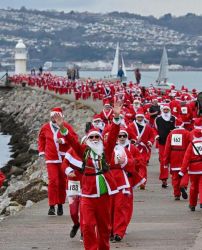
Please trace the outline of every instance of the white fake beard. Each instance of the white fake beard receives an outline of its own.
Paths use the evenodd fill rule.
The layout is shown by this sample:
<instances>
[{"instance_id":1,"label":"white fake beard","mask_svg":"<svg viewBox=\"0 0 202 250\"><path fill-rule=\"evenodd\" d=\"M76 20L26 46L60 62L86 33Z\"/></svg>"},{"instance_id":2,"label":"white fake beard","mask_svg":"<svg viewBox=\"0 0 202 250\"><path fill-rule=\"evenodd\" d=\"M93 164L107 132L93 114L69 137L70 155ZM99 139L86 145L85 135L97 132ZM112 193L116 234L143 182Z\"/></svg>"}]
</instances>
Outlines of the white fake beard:
<instances>
[{"instance_id":1,"label":"white fake beard","mask_svg":"<svg viewBox=\"0 0 202 250\"><path fill-rule=\"evenodd\" d=\"M103 144L103 142L101 141L96 142L98 141L90 141L89 138L86 142L86 143L94 152L95 153L100 156L102 155L104 149Z\"/></svg>"},{"instance_id":2,"label":"white fake beard","mask_svg":"<svg viewBox=\"0 0 202 250\"><path fill-rule=\"evenodd\" d=\"M142 126L145 126L145 121L143 119L141 122L136 120L136 124L137 123Z\"/></svg>"},{"instance_id":3,"label":"white fake beard","mask_svg":"<svg viewBox=\"0 0 202 250\"><path fill-rule=\"evenodd\" d=\"M170 121L171 116L171 112L165 113L162 112L161 117L162 115L162 118L166 121Z\"/></svg>"},{"instance_id":4,"label":"white fake beard","mask_svg":"<svg viewBox=\"0 0 202 250\"><path fill-rule=\"evenodd\" d=\"M140 105L133 105L133 108L135 112L140 108Z\"/></svg>"}]
</instances>

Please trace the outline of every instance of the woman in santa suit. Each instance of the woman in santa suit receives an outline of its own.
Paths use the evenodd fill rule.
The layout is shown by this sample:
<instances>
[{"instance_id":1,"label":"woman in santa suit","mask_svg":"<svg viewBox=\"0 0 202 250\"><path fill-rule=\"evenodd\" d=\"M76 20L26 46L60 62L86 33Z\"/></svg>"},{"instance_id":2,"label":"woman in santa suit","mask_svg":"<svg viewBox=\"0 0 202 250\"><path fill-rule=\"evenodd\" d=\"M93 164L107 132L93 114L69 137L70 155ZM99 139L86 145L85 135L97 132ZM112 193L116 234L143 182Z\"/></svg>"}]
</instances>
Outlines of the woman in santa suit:
<instances>
[{"instance_id":1,"label":"woman in santa suit","mask_svg":"<svg viewBox=\"0 0 202 250\"><path fill-rule=\"evenodd\" d=\"M114 110L114 117L111 129L108 136L107 143L103 146L102 136L98 130L94 129L89 131L87 136L86 145L80 145L80 144L66 127L61 116L56 114L54 117L62 133L78 155L83 161L82 170L83 174L82 181L82 192L81 207L83 218L83 232L84 246L86 250L93 250L97 249L102 250L106 250L110 249L109 242L111 227L111 218L109 209L111 202L110 196L118 192L116 182L115 182L111 173L109 165L119 132L120 126L120 120L119 115L123 104L119 102L115 102L113 112ZM118 161L119 164L123 164L126 160L121 157Z\"/></svg>"},{"instance_id":2,"label":"woman in santa suit","mask_svg":"<svg viewBox=\"0 0 202 250\"><path fill-rule=\"evenodd\" d=\"M190 193L189 204L191 211L195 211L195 208L197 204L198 196L199 194L200 208L202 208L202 130L200 129L195 129L194 132L194 137L192 141L189 145L185 153L182 165L181 170L179 173L180 177L185 175L187 171L190 177L191 186L190 187Z\"/></svg>"}]
</instances>

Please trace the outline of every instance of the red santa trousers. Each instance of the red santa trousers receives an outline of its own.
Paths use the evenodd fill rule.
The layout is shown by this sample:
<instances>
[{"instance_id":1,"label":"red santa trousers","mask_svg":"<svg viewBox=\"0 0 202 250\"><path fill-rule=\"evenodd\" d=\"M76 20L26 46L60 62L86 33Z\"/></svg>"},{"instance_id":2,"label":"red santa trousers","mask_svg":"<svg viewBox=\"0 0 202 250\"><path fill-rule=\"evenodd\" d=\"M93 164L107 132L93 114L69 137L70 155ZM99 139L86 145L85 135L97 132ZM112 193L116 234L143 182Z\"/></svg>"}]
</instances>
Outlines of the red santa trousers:
<instances>
[{"instance_id":1,"label":"red santa trousers","mask_svg":"<svg viewBox=\"0 0 202 250\"><path fill-rule=\"evenodd\" d=\"M125 210L126 226L127 224L126 228L126 230L131 220L133 212L133 201L134 197L133 194L133 190L131 187L131 193L126 195L125 198Z\"/></svg>"},{"instance_id":2,"label":"red santa trousers","mask_svg":"<svg viewBox=\"0 0 202 250\"><path fill-rule=\"evenodd\" d=\"M190 198L189 203L190 201L190 206L196 206L197 204L198 194L199 196L200 204L202 204L202 174L197 174L193 175L190 175L190 180L191 184L190 189Z\"/></svg>"},{"instance_id":3,"label":"red santa trousers","mask_svg":"<svg viewBox=\"0 0 202 250\"><path fill-rule=\"evenodd\" d=\"M116 234L123 238L125 234L126 229L128 224L128 218L126 218L125 210L125 206L127 202L127 194L124 194L121 189L118 194L113 195L112 200L111 206L112 224L112 234L114 235Z\"/></svg>"},{"instance_id":4,"label":"red santa trousers","mask_svg":"<svg viewBox=\"0 0 202 250\"><path fill-rule=\"evenodd\" d=\"M189 176L187 172L181 179L178 174L180 172L178 171L173 171L171 172L172 176L172 183L174 194L174 196L181 196L180 188L182 187L187 188L189 180Z\"/></svg>"},{"instance_id":5,"label":"red santa trousers","mask_svg":"<svg viewBox=\"0 0 202 250\"><path fill-rule=\"evenodd\" d=\"M70 214L72 220L74 224L74 225L78 225L79 223L79 216L80 200L80 196L70 196L72 197L68 197L69 206Z\"/></svg>"},{"instance_id":6,"label":"red santa trousers","mask_svg":"<svg viewBox=\"0 0 202 250\"><path fill-rule=\"evenodd\" d=\"M160 173L159 178L160 180L164 180L168 179L168 169L169 168L165 167L164 162L164 155L165 145L158 144L160 145L158 145L159 151L159 155L160 169Z\"/></svg>"},{"instance_id":7,"label":"red santa trousers","mask_svg":"<svg viewBox=\"0 0 202 250\"><path fill-rule=\"evenodd\" d=\"M109 250L110 248L109 240L110 236L111 226L110 220L111 220L110 212L111 198L108 194L105 194L98 198L92 198L82 197L81 200L82 221L83 227L82 229L83 233L84 246L85 250Z\"/></svg>"},{"instance_id":8,"label":"red santa trousers","mask_svg":"<svg viewBox=\"0 0 202 250\"><path fill-rule=\"evenodd\" d=\"M59 163L49 163L47 164L48 178L48 192L49 206L59 204L63 204L65 203L66 195L66 177L61 168L61 164Z\"/></svg>"}]
</instances>

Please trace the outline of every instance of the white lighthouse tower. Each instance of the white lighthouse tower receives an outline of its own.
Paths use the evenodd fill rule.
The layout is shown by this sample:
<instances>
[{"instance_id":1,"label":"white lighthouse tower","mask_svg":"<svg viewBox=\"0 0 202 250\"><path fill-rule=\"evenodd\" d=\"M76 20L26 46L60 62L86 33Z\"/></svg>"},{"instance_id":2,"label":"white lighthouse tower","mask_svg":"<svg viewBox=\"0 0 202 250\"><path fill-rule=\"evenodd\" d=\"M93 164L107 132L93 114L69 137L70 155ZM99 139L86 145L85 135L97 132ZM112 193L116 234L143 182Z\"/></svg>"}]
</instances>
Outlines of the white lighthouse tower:
<instances>
[{"instance_id":1,"label":"white lighthouse tower","mask_svg":"<svg viewBox=\"0 0 202 250\"><path fill-rule=\"evenodd\" d=\"M24 45L23 40L20 39L17 44L15 48L15 74L26 74L26 68L27 56L27 52L25 44Z\"/></svg>"}]
</instances>

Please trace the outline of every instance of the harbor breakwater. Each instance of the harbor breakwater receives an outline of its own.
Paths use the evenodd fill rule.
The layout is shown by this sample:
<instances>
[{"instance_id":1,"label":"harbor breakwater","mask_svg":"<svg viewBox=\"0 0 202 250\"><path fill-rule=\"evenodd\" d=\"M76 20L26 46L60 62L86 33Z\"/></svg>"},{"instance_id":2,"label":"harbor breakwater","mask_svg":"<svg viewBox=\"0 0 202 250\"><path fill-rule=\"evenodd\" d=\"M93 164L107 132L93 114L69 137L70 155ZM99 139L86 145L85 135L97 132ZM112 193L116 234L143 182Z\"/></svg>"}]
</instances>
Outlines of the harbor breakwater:
<instances>
[{"instance_id":1,"label":"harbor breakwater","mask_svg":"<svg viewBox=\"0 0 202 250\"><path fill-rule=\"evenodd\" d=\"M47 197L47 186L48 180L45 166L42 166L38 157L37 144L37 139L39 130L42 124L50 120L50 109L54 107L59 106L63 109L65 120L73 126L75 130L80 136L84 135L86 121L88 121L92 118L94 111L83 104L76 102L68 96L62 96L62 97L36 89L19 87L15 87L11 89L0 90L0 131L11 135L10 145L12 146L12 152L11 156L12 158L2 169L7 178L3 186L0 190L0 214L3 218L7 215L12 215L19 211L24 207L30 207L33 203L41 200Z\"/></svg>"}]
</instances>

